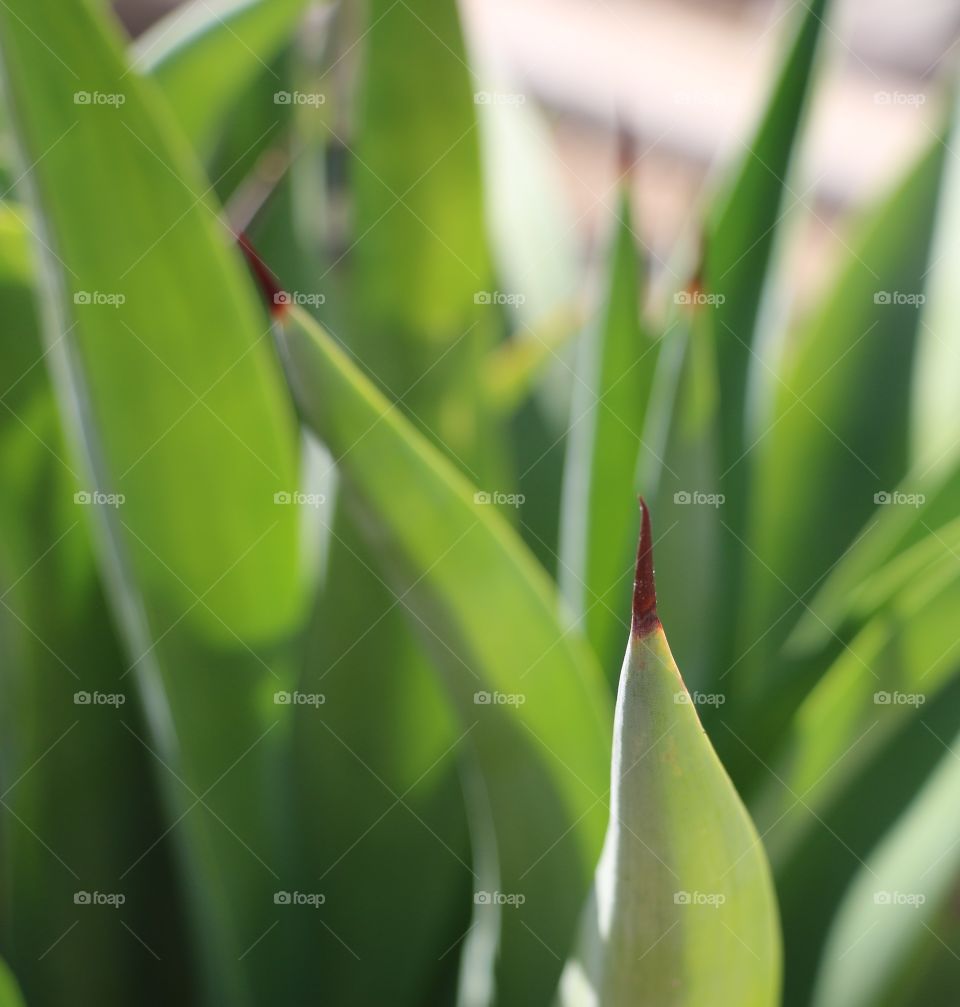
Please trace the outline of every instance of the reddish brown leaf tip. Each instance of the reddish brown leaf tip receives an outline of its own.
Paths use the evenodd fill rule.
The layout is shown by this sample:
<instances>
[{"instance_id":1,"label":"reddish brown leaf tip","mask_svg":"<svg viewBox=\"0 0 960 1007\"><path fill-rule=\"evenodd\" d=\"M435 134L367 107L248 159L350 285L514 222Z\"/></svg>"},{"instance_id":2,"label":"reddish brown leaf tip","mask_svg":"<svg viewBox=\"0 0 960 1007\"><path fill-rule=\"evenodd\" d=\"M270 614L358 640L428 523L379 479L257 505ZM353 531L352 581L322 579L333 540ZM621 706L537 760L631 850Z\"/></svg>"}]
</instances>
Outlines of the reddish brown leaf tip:
<instances>
[{"instance_id":1,"label":"reddish brown leaf tip","mask_svg":"<svg viewBox=\"0 0 960 1007\"><path fill-rule=\"evenodd\" d=\"M289 297L282 289L277 279L260 257L250 242L245 232L241 232L236 235L237 242L245 257L250 268L260 287L263 296L272 315L277 318L281 318L290 302Z\"/></svg>"},{"instance_id":2,"label":"reddish brown leaf tip","mask_svg":"<svg viewBox=\"0 0 960 1007\"><path fill-rule=\"evenodd\" d=\"M637 558L634 586L632 618L632 634L637 637L646 636L660 625L657 613L657 606L653 562L653 544L649 510L642 496L639 500L641 512L641 530Z\"/></svg>"}]
</instances>

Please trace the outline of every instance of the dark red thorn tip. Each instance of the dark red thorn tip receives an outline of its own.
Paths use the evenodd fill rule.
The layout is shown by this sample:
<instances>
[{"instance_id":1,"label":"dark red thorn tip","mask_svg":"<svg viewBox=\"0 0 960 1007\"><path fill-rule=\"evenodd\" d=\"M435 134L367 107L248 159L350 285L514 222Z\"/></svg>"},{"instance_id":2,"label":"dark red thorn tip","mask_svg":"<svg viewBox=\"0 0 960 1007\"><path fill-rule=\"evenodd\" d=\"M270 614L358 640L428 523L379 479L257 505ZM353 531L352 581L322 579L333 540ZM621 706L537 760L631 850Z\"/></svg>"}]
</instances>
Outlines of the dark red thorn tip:
<instances>
[{"instance_id":1,"label":"dark red thorn tip","mask_svg":"<svg viewBox=\"0 0 960 1007\"><path fill-rule=\"evenodd\" d=\"M240 231L236 236L237 243L243 252L248 264L258 283L269 310L274 317L279 318L283 315L290 301L289 297L282 289L277 279L260 257L250 242L245 232Z\"/></svg>"},{"instance_id":2,"label":"dark red thorn tip","mask_svg":"<svg viewBox=\"0 0 960 1007\"><path fill-rule=\"evenodd\" d=\"M657 606L653 562L653 544L649 509L641 496L639 500L641 512L641 529L638 550L634 586L632 620L632 634L637 637L644 637L660 626L657 611Z\"/></svg>"}]
</instances>

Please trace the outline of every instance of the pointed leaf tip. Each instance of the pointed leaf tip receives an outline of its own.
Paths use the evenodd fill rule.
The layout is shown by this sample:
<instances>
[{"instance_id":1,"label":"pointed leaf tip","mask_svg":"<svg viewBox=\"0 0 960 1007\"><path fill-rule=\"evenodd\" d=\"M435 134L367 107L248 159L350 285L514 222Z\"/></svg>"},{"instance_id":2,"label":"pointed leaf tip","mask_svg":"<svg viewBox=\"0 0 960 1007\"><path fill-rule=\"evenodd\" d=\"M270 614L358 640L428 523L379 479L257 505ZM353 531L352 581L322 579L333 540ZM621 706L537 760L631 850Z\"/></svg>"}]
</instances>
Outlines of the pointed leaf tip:
<instances>
[{"instance_id":1,"label":"pointed leaf tip","mask_svg":"<svg viewBox=\"0 0 960 1007\"><path fill-rule=\"evenodd\" d=\"M653 549L651 525L649 511L644 499L640 496L639 501L641 512L641 531L638 549L634 587L632 615L632 634L637 637L646 636L660 625L658 617L653 562Z\"/></svg>"},{"instance_id":2,"label":"pointed leaf tip","mask_svg":"<svg viewBox=\"0 0 960 1007\"><path fill-rule=\"evenodd\" d=\"M245 232L241 231L236 236L236 240L246 259L248 264L256 279L271 314L277 318L282 317L290 301L289 297L282 289L277 279L255 250Z\"/></svg>"}]
</instances>

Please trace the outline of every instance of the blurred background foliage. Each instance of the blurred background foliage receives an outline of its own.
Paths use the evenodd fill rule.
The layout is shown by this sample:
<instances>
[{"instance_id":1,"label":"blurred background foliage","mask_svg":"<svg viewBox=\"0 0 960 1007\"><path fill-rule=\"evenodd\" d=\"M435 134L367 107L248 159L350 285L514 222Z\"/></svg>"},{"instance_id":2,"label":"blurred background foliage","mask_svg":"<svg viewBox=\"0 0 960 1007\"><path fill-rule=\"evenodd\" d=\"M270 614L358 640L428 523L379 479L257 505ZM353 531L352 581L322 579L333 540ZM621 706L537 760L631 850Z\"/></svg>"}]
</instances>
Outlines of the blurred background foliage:
<instances>
[{"instance_id":1,"label":"blurred background foliage","mask_svg":"<svg viewBox=\"0 0 960 1007\"><path fill-rule=\"evenodd\" d=\"M660 616L707 733L755 821L773 869L784 939L784 1005L954 1005L960 974L957 815L960 703L957 219L960 195L950 63L960 9L947 1L907 12L894 5L648 3L232 0L167 3L13 0L0 5L0 307L3 371L0 419L0 956L0 1004L121 1003L550 1004L592 879L606 824L613 704L628 627L639 492L654 514ZM246 231L286 291L265 307L230 233ZM292 305L314 337L275 342L270 316ZM523 893L522 906L489 905L489 892Z\"/></svg>"}]
</instances>

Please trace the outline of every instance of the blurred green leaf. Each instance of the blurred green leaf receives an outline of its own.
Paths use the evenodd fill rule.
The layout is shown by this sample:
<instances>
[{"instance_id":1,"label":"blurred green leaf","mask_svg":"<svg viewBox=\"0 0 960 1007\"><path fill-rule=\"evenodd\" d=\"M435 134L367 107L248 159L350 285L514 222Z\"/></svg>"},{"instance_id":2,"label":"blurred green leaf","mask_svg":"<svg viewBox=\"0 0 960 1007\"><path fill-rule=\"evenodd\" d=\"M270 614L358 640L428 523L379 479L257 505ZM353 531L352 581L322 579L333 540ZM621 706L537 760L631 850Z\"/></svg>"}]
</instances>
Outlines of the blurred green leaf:
<instances>
[{"instance_id":1,"label":"blurred green leaf","mask_svg":"<svg viewBox=\"0 0 960 1007\"><path fill-rule=\"evenodd\" d=\"M593 647L607 676L614 682L632 583L632 565L625 562L635 519L634 489L638 460L644 451L643 432L660 343L652 339L639 321L640 266L632 228L630 200L625 190L620 197L609 257L607 288L593 318L581 337L567 443L562 501L559 579L563 595Z\"/></svg>"},{"instance_id":2,"label":"blurred green leaf","mask_svg":"<svg viewBox=\"0 0 960 1007\"><path fill-rule=\"evenodd\" d=\"M735 660L734 646L744 555L742 542L748 518L755 432L751 428L748 404L752 398L751 380L769 385L757 323L775 244L789 210L784 209L785 198L797 199L787 180L812 84L820 31L828 5L826 0L816 0L799 8L797 31L770 92L758 128L747 146L742 162L706 222L703 273L704 293L717 300L704 310L714 333L719 398L716 467L719 491L724 497L723 515L724 531L718 538L718 568L722 570L724 588L718 591L718 613L711 646L725 668Z\"/></svg>"},{"instance_id":3,"label":"blurred green leaf","mask_svg":"<svg viewBox=\"0 0 960 1007\"><path fill-rule=\"evenodd\" d=\"M634 619L621 675L615 721L610 823L576 955L564 972L559 1001L565 1007L697 1007L701 1005L773 1007L779 1002L780 970L779 926L772 881L760 839L700 724L693 701L676 666L655 609L650 522L645 508L637 566Z\"/></svg>"},{"instance_id":4,"label":"blurred green leaf","mask_svg":"<svg viewBox=\"0 0 960 1007\"><path fill-rule=\"evenodd\" d=\"M143 731L135 707L126 705L129 681L96 574L86 527L73 502L76 483L66 453L43 358L29 256L28 214L21 206L0 206L0 354L6 386L0 399L0 465L7 485L0 501L0 733L0 830L5 888L0 928L4 950L34 1004L69 1001L162 1003L186 997L184 951L167 847L155 843L163 829L146 755L131 732ZM79 891L118 893L125 898L121 925L118 913L74 904ZM164 961L164 968L153 968L154 958L136 962L128 956L130 936L125 924ZM79 701L95 694L116 696L118 705L85 704ZM139 859L144 861L142 871L126 873Z\"/></svg>"},{"instance_id":5,"label":"blurred green leaf","mask_svg":"<svg viewBox=\"0 0 960 1007\"><path fill-rule=\"evenodd\" d=\"M298 437L264 322L181 137L152 88L129 73L116 34L84 4L16 1L1 10L3 74L22 159L33 167L26 188L38 213L47 341L58 399L81 461L90 516L115 617L121 626L152 733L140 741L153 756L178 838L211 999L247 1003L253 985L274 991L295 980L280 948L239 959L264 931L285 863L280 836L284 792L278 759L285 716L269 700L282 678L273 666L302 615L304 582L298 559L298 507L276 505L274 494L296 491Z\"/></svg>"},{"instance_id":6,"label":"blurred green leaf","mask_svg":"<svg viewBox=\"0 0 960 1007\"><path fill-rule=\"evenodd\" d=\"M703 282L705 293L718 297L710 312L717 347L719 384L723 408L719 415L721 433L719 446L721 470L731 475L745 470L738 464L749 439L744 429L749 375L755 366L752 361L756 339L755 328L771 255L783 214L783 202L790 189L787 181L799 128L808 99L821 25L827 8L827 0L816 0L802 7L797 32L770 93L761 120L738 169L712 211L706 226L706 245ZM742 511L745 506L746 481L738 477L729 481L740 490L730 501Z\"/></svg>"},{"instance_id":7,"label":"blurred green leaf","mask_svg":"<svg viewBox=\"0 0 960 1007\"><path fill-rule=\"evenodd\" d=\"M279 105L292 103L292 96L270 64L292 34L307 5L307 0L194 0L176 7L141 35L134 44L131 59L134 67L150 76L158 83L185 134L197 150L207 153L233 107L244 97L248 88L265 72L274 79L274 119Z\"/></svg>"},{"instance_id":8,"label":"blurred green leaf","mask_svg":"<svg viewBox=\"0 0 960 1007\"><path fill-rule=\"evenodd\" d=\"M763 726L769 738L774 738L808 683L787 680L774 657L801 613L803 602L840 559L872 511L876 495L896 487L906 473L910 376L917 326L917 307L890 301L893 291L922 291L938 189L946 148L939 136L914 169L866 225L836 286L797 338L779 373L768 431L757 447L755 506L751 533L740 543L746 555L746 598L741 608L740 649L752 651L737 678L752 699L743 709L744 719L753 720L757 709L764 709Z\"/></svg>"},{"instance_id":9,"label":"blurred green leaf","mask_svg":"<svg viewBox=\"0 0 960 1007\"><path fill-rule=\"evenodd\" d=\"M955 623L951 616L960 600L960 579L955 556L947 555L932 564L891 598L832 664L800 706L783 741L777 760L775 778L769 782L770 804L757 804L765 809L760 822L779 824L769 844L775 860L785 859L802 841L803 835L812 827L811 814L834 802L865 762L871 760L902 724L935 695L960 668L960 655L955 654ZM795 794L803 794L803 807L797 807Z\"/></svg>"},{"instance_id":10,"label":"blurred green leaf","mask_svg":"<svg viewBox=\"0 0 960 1007\"><path fill-rule=\"evenodd\" d=\"M475 377L484 355L495 342L501 308L495 296L484 218L478 132L473 90L456 5L446 0L422 0L410 5L371 0L359 29L364 54L356 108L356 134L350 145L349 178L354 239L342 257L349 276L350 324L345 327L345 340L364 367L393 400L402 400L408 416L478 484L504 490L502 451L495 423L486 414L484 387Z\"/></svg>"},{"instance_id":11,"label":"blurred green leaf","mask_svg":"<svg viewBox=\"0 0 960 1007\"><path fill-rule=\"evenodd\" d=\"M879 578L886 578L885 570L912 569L911 565L955 548L949 526L960 510L960 466L955 466L930 476L918 472L907 476L895 490L880 494L881 506L875 509L854 542L827 576L800 618L786 646L787 653L794 655L813 653L829 644L840 635L846 637L845 627L857 613L869 613L871 585Z\"/></svg>"},{"instance_id":12,"label":"blurred green leaf","mask_svg":"<svg viewBox=\"0 0 960 1007\"><path fill-rule=\"evenodd\" d=\"M0 958L0 1007L23 1007L24 1002L17 986L15 978L5 963Z\"/></svg>"},{"instance_id":13,"label":"blurred green leaf","mask_svg":"<svg viewBox=\"0 0 960 1007\"><path fill-rule=\"evenodd\" d=\"M960 876L960 845L955 838L960 828L960 804L956 801L960 780L960 758L952 746L941 743L946 750L939 765L874 854L861 867L844 896L828 938L813 1002L817 1007L843 1003L849 1007L892 1007L920 1003L946 1007L954 1003L960 974L960 928L955 903Z\"/></svg>"},{"instance_id":14,"label":"blurred green leaf","mask_svg":"<svg viewBox=\"0 0 960 1007\"><path fill-rule=\"evenodd\" d=\"M393 586L411 612L414 626L439 666L479 766L497 844L499 893L525 898L523 905L502 907L491 893L478 900L478 915L500 926L496 970L497 1004L546 1003L558 975L557 957L567 949L601 838L603 796L607 771L609 710L602 679L591 653L571 631L558 623L552 588L503 518L370 385L318 325L295 308L279 323L291 382L307 421L335 455L361 527Z\"/></svg>"}]
</instances>

